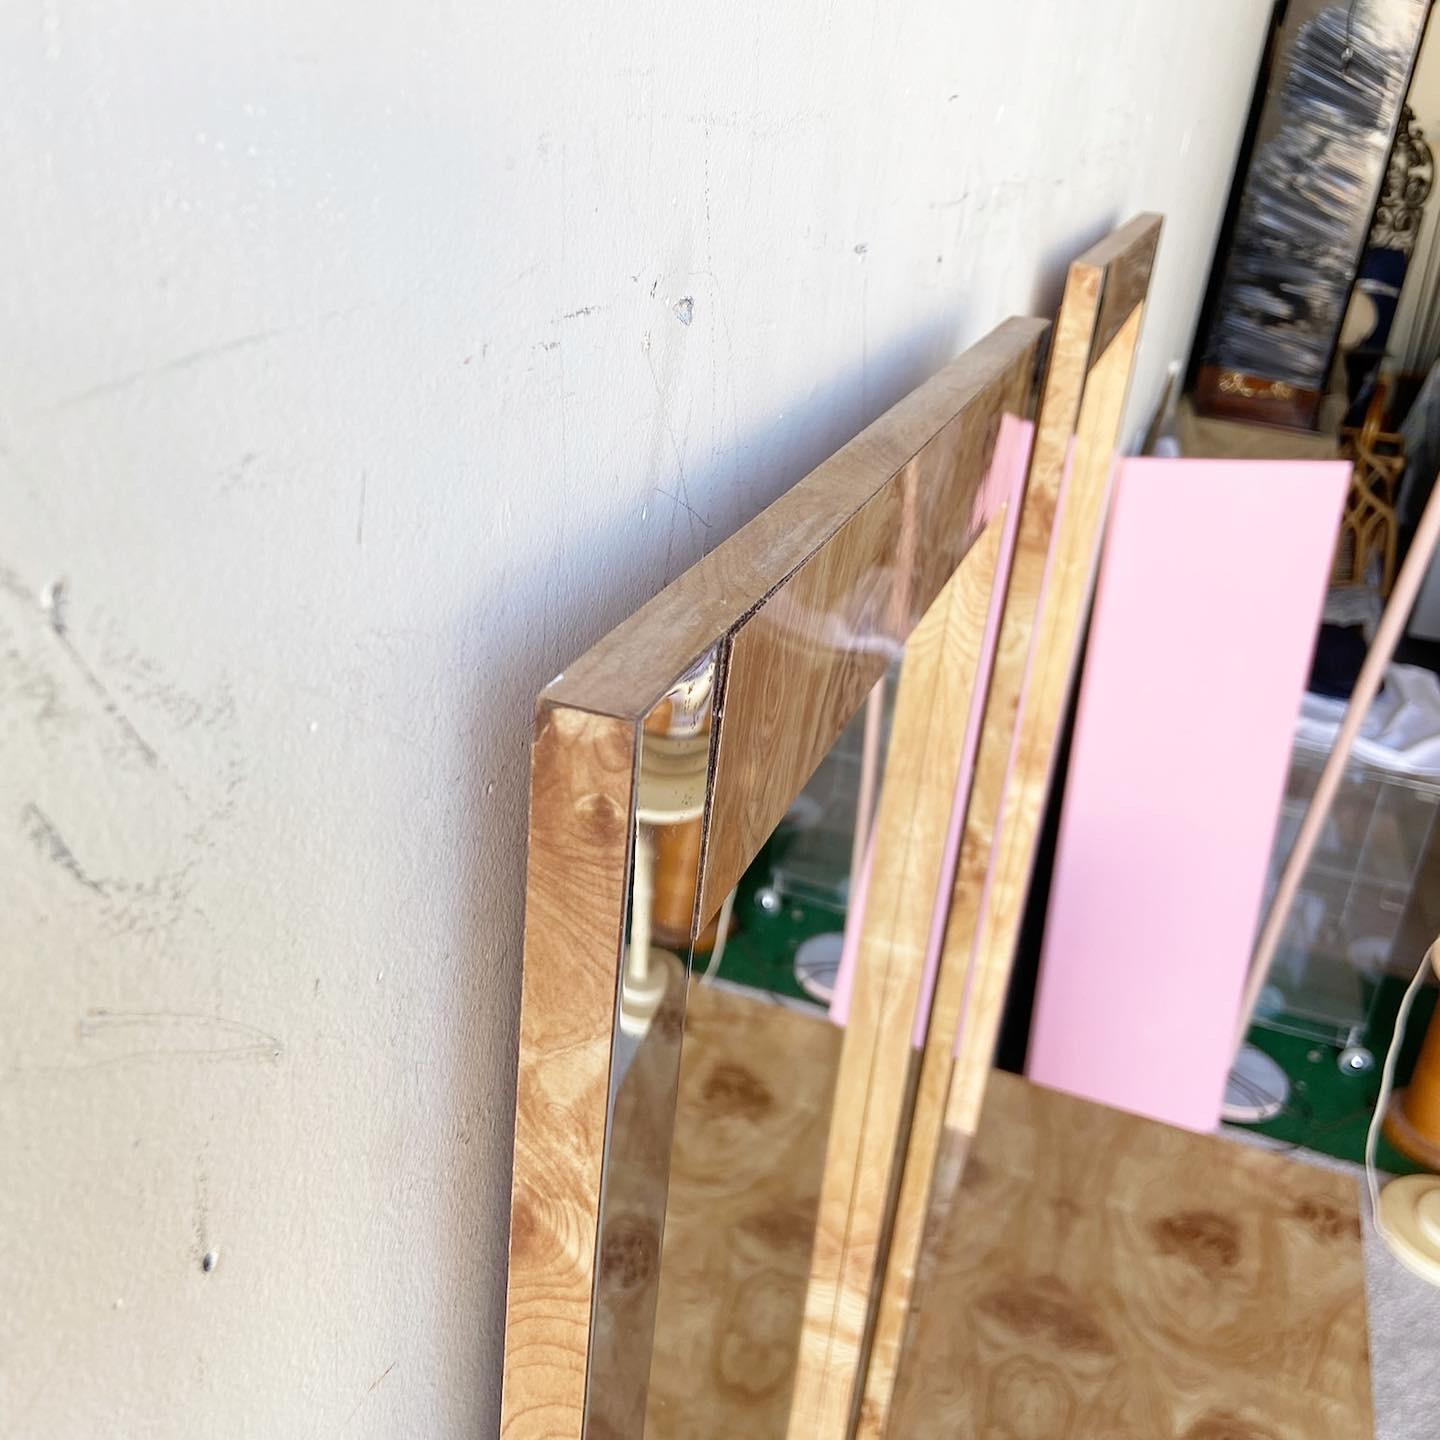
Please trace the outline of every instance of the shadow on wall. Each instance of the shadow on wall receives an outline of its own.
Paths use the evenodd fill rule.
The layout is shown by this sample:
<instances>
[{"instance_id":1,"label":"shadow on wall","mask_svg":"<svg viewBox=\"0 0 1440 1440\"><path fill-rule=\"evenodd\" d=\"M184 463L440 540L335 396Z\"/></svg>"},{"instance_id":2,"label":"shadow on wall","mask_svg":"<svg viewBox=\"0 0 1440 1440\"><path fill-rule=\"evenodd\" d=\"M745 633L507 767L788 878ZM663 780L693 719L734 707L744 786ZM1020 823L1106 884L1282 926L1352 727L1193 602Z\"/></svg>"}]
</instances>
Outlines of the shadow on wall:
<instances>
[{"instance_id":1,"label":"shadow on wall","mask_svg":"<svg viewBox=\"0 0 1440 1440\"><path fill-rule=\"evenodd\" d=\"M1054 317L1059 309L1069 266L1075 257L1097 243L1122 223L1124 218L1113 209L1102 219L1073 229L1069 237L1048 247L1039 258L1037 279L1032 293L1029 313L1040 317Z\"/></svg>"}]
</instances>

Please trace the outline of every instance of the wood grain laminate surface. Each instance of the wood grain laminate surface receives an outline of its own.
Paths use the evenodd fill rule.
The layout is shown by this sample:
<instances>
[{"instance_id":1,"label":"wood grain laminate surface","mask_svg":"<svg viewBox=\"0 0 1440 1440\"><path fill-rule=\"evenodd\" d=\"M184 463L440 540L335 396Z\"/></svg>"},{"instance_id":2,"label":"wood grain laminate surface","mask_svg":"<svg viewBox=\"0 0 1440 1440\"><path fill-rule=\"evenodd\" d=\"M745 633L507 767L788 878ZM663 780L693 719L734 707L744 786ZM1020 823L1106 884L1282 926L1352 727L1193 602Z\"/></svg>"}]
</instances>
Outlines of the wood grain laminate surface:
<instances>
[{"instance_id":1,"label":"wood grain laminate surface","mask_svg":"<svg viewBox=\"0 0 1440 1440\"><path fill-rule=\"evenodd\" d=\"M540 1440L582 1433L616 984L623 936L638 731L628 722L545 704L538 713L532 768L531 820L507 1307L502 1435L508 1440Z\"/></svg>"},{"instance_id":2,"label":"wood grain laminate surface","mask_svg":"<svg viewBox=\"0 0 1440 1440\"><path fill-rule=\"evenodd\" d=\"M633 1435L644 1366L613 1339L629 1315L634 1351L644 1359L643 1319L662 1278L641 1256L653 1238L659 1196L648 1178L622 1181L616 1190L636 1233L602 1227L600 1211L616 1134L634 1157L660 1158L633 1106L620 1107L621 1129L607 1129L617 988L635 831L635 749L641 724L705 654L720 655L720 700L704 815L697 925L704 925L979 534L976 501L1004 412L1025 412L1044 322L1012 318L903 400L558 676L540 696L534 767L502 1434L509 1440L575 1440L608 1426ZM639 1066L662 1090L658 1053ZM654 1094L657 1117L674 1102L670 1099Z\"/></svg>"},{"instance_id":3,"label":"wood grain laminate surface","mask_svg":"<svg viewBox=\"0 0 1440 1440\"><path fill-rule=\"evenodd\" d=\"M1372 1428L1359 1191L1356 1179L1240 1144L1164 1126L994 1073L956 1202L940 1220L901 1368L892 1433L923 1440L1366 1440Z\"/></svg>"}]
</instances>

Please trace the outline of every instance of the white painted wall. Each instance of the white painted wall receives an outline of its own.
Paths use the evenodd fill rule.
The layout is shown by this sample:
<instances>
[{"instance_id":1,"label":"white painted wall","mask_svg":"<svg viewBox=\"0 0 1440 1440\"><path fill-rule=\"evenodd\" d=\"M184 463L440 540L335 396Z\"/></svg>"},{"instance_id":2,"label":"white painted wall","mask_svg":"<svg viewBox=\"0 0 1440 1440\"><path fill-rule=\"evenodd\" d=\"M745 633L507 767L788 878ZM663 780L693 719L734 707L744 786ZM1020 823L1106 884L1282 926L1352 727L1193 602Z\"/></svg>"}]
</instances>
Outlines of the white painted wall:
<instances>
[{"instance_id":1,"label":"white painted wall","mask_svg":"<svg viewBox=\"0 0 1440 1440\"><path fill-rule=\"evenodd\" d=\"M1065 259L1141 207L1169 213L1131 417L1138 423L1191 335L1269 5L923 1L494 6L49 0L0 12L0 164L6 195L0 287L0 1433L7 1437L476 1436L494 1432L498 1396L530 704L546 678L880 411L1007 314L1053 303Z\"/></svg>"}]
</instances>

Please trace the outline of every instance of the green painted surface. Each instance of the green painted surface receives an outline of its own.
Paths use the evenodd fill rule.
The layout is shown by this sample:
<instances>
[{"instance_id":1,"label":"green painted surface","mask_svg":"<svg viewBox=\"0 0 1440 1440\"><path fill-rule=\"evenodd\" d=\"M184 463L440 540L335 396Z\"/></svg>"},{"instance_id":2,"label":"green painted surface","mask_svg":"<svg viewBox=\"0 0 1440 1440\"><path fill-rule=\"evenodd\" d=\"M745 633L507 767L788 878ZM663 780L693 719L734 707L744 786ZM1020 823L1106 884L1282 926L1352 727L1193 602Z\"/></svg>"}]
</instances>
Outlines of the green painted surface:
<instances>
[{"instance_id":1,"label":"green painted surface","mask_svg":"<svg viewBox=\"0 0 1440 1440\"><path fill-rule=\"evenodd\" d=\"M782 825L750 866L738 886L734 911L735 927L722 954L718 976L729 981L818 1005L795 980L794 959L801 944L813 936L844 930L844 914L837 897L835 904L808 903L790 898L783 899L778 911L765 911L756 896L772 883L774 868L792 840L792 832ZM699 954L694 968L703 970L709 958Z\"/></svg>"},{"instance_id":2,"label":"green painted surface","mask_svg":"<svg viewBox=\"0 0 1440 1440\"><path fill-rule=\"evenodd\" d=\"M1387 976L1377 984L1367 982L1373 1004L1364 1042L1377 1059L1375 1069L1361 1074L1343 1073L1336 1062L1341 1048L1255 1026L1247 1039L1279 1063L1291 1081L1292 1094L1285 1110L1268 1122L1243 1127L1292 1144L1356 1163L1363 1163L1366 1133L1379 1091L1381 1068L1407 981ZM1435 1006L1436 990L1428 986L1415 998L1397 1068L1397 1085L1403 1085L1412 1068ZM1380 1137L1376 1163L1381 1170L1401 1175L1421 1170Z\"/></svg>"}]
</instances>

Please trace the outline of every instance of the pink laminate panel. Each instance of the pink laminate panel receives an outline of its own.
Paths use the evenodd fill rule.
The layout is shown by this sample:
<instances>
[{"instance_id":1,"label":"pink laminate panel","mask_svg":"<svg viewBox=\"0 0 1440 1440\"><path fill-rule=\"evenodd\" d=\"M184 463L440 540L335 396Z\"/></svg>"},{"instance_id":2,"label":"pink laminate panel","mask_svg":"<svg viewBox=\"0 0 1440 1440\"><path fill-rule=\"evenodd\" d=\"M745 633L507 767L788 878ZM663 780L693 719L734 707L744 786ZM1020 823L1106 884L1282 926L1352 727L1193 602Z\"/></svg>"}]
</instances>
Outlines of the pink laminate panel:
<instances>
[{"instance_id":1,"label":"pink laminate panel","mask_svg":"<svg viewBox=\"0 0 1440 1440\"><path fill-rule=\"evenodd\" d=\"M1215 1127L1232 1052L1236 1010L1254 937L1270 849L1349 470L1344 462L1131 459L1119 469L1097 588L1064 799L1027 1070L1038 1083L1202 1132Z\"/></svg>"}]
</instances>

